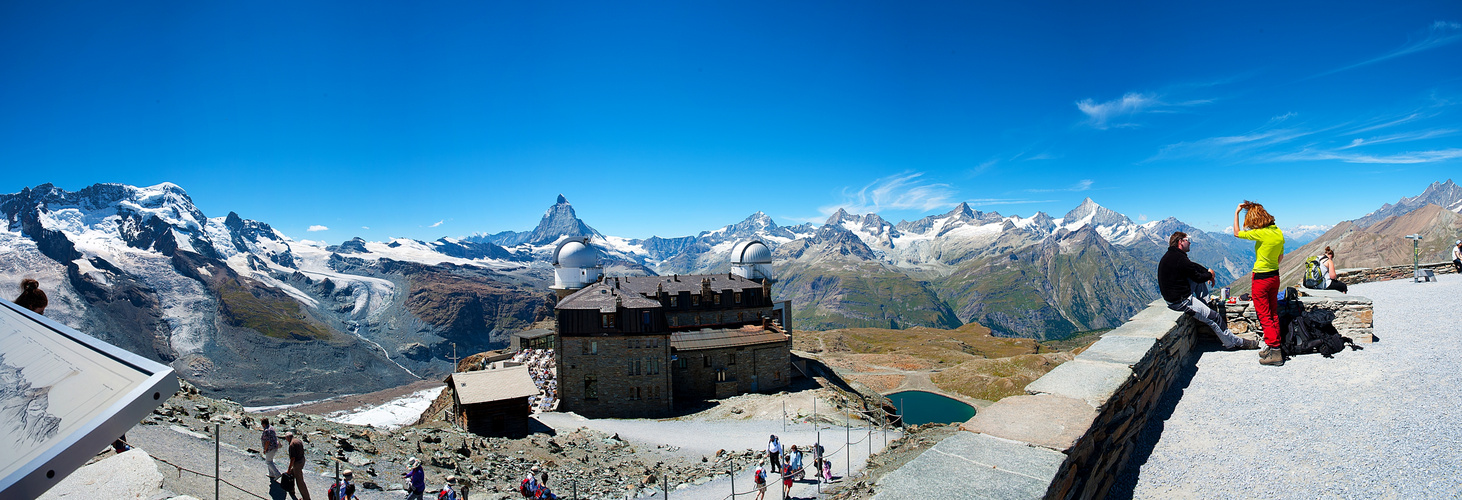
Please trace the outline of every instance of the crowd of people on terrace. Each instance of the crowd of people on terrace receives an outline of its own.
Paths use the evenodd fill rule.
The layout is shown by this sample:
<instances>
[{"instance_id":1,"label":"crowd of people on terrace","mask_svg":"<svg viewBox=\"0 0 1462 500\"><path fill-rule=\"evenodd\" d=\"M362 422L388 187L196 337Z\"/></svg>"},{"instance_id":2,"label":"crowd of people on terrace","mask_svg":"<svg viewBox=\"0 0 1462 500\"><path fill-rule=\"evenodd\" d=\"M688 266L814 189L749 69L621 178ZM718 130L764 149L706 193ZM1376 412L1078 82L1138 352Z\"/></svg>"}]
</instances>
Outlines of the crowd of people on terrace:
<instances>
[{"instance_id":1,"label":"crowd of people on terrace","mask_svg":"<svg viewBox=\"0 0 1462 500\"><path fill-rule=\"evenodd\" d=\"M557 388L556 369L553 349L524 349L513 355L510 361L528 366L530 375L539 390L539 395L532 397L530 403L535 412L553 411L556 407L559 400Z\"/></svg>"}]
</instances>

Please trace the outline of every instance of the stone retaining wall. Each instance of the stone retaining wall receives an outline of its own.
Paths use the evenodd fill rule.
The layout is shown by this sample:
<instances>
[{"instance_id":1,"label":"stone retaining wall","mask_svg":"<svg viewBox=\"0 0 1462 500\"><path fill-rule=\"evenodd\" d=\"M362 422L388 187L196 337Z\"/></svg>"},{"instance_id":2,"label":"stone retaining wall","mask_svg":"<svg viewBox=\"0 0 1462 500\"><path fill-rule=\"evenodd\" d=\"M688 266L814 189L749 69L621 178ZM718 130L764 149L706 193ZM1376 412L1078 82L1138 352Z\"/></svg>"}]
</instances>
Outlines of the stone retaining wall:
<instances>
[{"instance_id":1,"label":"stone retaining wall","mask_svg":"<svg viewBox=\"0 0 1462 500\"><path fill-rule=\"evenodd\" d=\"M1409 265L1372 268L1354 269L1348 269L1337 272L1337 279L1349 285L1353 285L1361 283L1399 279L1410 279L1414 277L1413 267ZM1455 273L1455 268L1450 261L1434 263L1420 264L1417 269L1430 269L1436 274L1448 274Z\"/></svg>"},{"instance_id":2,"label":"stone retaining wall","mask_svg":"<svg viewBox=\"0 0 1462 500\"><path fill-rule=\"evenodd\" d=\"M1370 343L1374 341L1373 328L1373 306L1370 298L1327 290L1299 289L1306 316L1315 319L1332 322L1341 335L1351 338L1355 343ZM1255 309L1250 301L1240 301L1235 304L1227 304L1224 311L1230 330L1236 333L1254 332L1262 333Z\"/></svg>"},{"instance_id":3,"label":"stone retaining wall","mask_svg":"<svg viewBox=\"0 0 1462 500\"><path fill-rule=\"evenodd\" d=\"M962 425L962 430L936 444L933 448L877 481L875 499L980 498L1012 498L1083 499L1104 497L1125 466L1155 406L1185 365L1196 360L1189 356L1198 335L1213 336L1212 332L1190 317L1167 309L1160 299L1116 329L1109 332L1073 360L1059 366L1026 387L1027 395L1003 398ZM1317 295L1303 298L1309 314L1333 314L1349 334L1371 333L1370 299L1333 293L1339 297ZM1235 308L1236 319L1246 319L1247 308Z\"/></svg>"}]
</instances>

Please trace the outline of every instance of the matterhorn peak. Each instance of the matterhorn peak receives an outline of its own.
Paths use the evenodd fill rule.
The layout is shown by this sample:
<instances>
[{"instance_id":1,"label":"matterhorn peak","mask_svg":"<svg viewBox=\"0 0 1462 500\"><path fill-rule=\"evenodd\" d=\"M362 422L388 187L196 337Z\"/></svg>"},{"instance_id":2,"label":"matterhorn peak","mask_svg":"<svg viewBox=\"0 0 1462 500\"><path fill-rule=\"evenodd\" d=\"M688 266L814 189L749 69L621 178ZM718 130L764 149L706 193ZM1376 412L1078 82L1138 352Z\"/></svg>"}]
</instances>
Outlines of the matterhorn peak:
<instances>
[{"instance_id":1,"label":"matterhorn peak","mask_svg":"<svg viewBox=\"0 0 1462 500\"><path fill-rule=\"evenodd\" d=\"M561 205L568 204L567 200L566 199L563 194L558 194L556 204Z\"/></svg>"}]
</instances>

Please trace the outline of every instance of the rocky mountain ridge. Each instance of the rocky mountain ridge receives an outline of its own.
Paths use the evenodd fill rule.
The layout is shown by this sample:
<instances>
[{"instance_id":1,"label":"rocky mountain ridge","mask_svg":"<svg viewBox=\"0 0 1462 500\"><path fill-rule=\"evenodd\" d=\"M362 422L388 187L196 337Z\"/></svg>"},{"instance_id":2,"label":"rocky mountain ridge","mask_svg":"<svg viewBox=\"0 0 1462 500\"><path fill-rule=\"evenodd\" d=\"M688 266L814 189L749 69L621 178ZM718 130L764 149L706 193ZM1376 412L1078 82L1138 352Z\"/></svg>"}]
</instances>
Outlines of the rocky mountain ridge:
<instances>
[{"instance_id":1,"label":"rocky mountain ridge","mask_svg":"<svg viewBox=\"0 0 1462 500\"><path fill-rule=\"evenodd\" d=\"M400 239L384 243L355 240L327 248L290 239L267 224L233 214L208 219L180 187L167 183L149 187L97 184L72 193L47 184L0 196L7 223L0 230L0 279L13 283L24 277L38 278L51 298L47 316L153 360L170 364L180 375L208 393L220 393L249 404L277 404L380 389L447 373L454 342L466 353L506 346L508 333L527 326L551 312L551 295L546 293L551 267L493 245L442 240L429 243Z\"/></svg>"}]
</instances>

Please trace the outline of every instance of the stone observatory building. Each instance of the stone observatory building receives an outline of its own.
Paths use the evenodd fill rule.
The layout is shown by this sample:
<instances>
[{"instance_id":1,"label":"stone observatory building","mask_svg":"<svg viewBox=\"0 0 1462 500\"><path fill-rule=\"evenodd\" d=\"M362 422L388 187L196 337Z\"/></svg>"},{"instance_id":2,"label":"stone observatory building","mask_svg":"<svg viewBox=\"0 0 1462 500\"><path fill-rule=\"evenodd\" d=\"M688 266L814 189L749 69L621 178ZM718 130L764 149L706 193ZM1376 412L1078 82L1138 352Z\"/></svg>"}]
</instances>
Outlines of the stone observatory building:
<instances>
[{"instance_id":1,"label":"stone observatory building","mask_svg":"<svg viewBox=\"0 0 1462 500\"><path fill-rule=\"evenodd\" d=\"M731 254L731 272L725 274L603 277L597 254L587 239L562 241L555 252L555 290L561 297L557 305L557 364L560 403L558 409L592 417L653 417L671 414L679 404L743 393L773 391L789 385L793 368L790 355L791 337L785 305L772 302L771 252L764 243L754 240L737 243Z\"/></svg>"}]
</instances>

